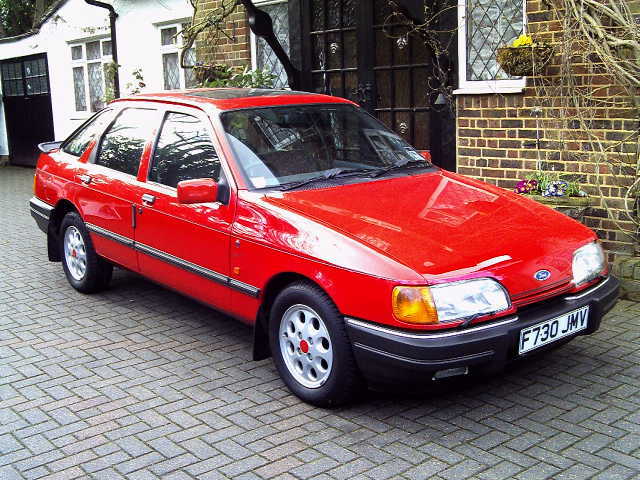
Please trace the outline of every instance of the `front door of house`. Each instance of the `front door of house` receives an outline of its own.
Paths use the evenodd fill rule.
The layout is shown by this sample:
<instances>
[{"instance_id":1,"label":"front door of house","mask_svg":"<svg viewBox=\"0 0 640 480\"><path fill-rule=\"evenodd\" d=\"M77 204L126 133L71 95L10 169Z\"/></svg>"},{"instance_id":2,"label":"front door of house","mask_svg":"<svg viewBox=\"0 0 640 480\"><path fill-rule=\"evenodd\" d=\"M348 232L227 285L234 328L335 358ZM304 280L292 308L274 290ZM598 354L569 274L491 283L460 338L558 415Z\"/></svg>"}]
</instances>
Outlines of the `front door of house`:
<instances>
[{"instance_id":1,"label":"front door of house","mask_svg":"<svg viewBox=\"0 0 640 480\"><path fill-rule=\"evenodd\" d=\"M46 54L36 55L5 60L0 63L0 70L2 79L4 108L10 158L12 164L30 166L35 166L38 156L37 145L42 142L55 140Z\"/></svg>"},{"instance_id":2,"label":"front door of house","mask_svg":"<svg viewBox=\"0 0 640 480\"><path fill-rule=\"evenodd\" d=\"M424 21L423 0L404 0L396 2L398 9L394 10L388 0L300 0L300 11L303 19L300 31L300 62L305 89L347 98L357 102L393 130L419 149L430 150L435 163L450 170L455 170L455 125L454 110L441 93L442 81L434 76L434 68L442 68L442 62L437 66L432 47L407 26L407 19L418 24Z\"/></svg>"}]
</instances>

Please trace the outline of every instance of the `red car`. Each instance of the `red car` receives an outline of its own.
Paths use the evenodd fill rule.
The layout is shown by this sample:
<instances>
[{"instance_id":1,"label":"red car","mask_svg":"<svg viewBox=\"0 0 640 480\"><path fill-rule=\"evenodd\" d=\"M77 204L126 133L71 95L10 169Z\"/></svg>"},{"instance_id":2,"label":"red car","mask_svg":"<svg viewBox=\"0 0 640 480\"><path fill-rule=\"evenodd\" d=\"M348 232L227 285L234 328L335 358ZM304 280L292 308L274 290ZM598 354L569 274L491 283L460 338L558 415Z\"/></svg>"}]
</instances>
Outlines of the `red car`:
<instances>
[{"instance_id":1,"label":"red car","mask_svg":"<svg viewBox=\"0 0 640 480\"><path fill-rule=\"evenodd\" d=\"M368 383L426 382L450 376L495 371L510 362L598 330L602 316L617 302L619 282L609 274L606 259L593 231L561 214L506 190L434 167L425 152L419 152L350 101L334 97L287 91L235 89L211 89L141 96L115 101L80 127L66 141L42 144L30 212L47 236L49 260L61 261L68 281L80 292L91 293L107 287L114 265L130 269L254 326L254 359L272 356L288 389L309 403L326 406L346 402Z\"/></svg>"}]
</instances>

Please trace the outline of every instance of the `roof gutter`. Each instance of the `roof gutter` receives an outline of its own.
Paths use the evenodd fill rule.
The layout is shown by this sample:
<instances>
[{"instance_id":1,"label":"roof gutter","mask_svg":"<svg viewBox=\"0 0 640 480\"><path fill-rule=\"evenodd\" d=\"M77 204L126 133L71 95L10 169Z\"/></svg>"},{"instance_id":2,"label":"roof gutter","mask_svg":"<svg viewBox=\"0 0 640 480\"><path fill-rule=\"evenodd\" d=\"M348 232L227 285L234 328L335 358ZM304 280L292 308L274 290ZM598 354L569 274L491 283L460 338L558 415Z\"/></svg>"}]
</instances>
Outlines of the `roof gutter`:
<instances>
[{"instance_id":1,"label":"roof gutter","mask_svg":"<svg viewBox=\"0 0 640 480\"><path fill-rule=\"evenodd\" d=\"M119 75L117 40L116 29L116 19L118 15L115 11L114 7L110 4L95 0L84 0L87 4L106 9L109 11L110 29L110 36L112 47L112 60L115 65L113 83L114 95L115 99L120 97Z\"/></svg>"}]
</instances>

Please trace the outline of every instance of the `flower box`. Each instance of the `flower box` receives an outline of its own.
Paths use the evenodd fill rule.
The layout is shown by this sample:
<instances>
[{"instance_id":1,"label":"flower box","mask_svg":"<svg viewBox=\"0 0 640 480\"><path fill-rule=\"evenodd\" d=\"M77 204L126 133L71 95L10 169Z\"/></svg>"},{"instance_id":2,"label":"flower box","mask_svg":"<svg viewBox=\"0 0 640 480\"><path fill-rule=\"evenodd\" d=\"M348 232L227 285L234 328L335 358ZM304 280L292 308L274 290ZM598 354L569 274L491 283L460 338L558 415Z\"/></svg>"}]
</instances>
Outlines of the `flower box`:
<instances>
[{"instance_id":1,"label":"flower box","mask_svg":"<svg viewBox=\"0 0 640 480\"><path fill-rule=\"evenodd\" d=\"M591 207L595 204L594 197L585 196L583 197L557 196L527 195L527 197L546 205L574 219L582 222L587 211Z\"/></svg>"},{"instance_id":2,"label":"flower box","mask_svg":"<svg viewBox=\"0 0 640 480\"><path fill-rule=\"evenodd\" d=\"M552 47L545 44L530 45L514 47L513 46L501 47L497 49L497 60L503 70L508 74L515 77L529 76L536 74L540 74L542 70L550 60L552 53Z\"/></svg>"}]
</instances>

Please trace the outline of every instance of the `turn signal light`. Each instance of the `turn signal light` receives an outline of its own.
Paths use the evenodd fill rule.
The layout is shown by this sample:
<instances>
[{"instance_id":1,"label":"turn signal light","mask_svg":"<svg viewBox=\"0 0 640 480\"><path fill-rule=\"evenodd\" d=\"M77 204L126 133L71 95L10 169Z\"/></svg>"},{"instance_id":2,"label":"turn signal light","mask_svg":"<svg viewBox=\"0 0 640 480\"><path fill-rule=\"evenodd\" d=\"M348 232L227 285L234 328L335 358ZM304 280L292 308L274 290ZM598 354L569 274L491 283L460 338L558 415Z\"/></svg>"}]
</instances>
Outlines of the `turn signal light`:
<instances>
[{"instance_id":1,"label":"turn signal light","mask_svg":"<svg viewBox=\"0 0 640 480\"><path fill-rule=\"evenodd\" d=\"M428 287L410 287L400 286L393 289L392 300L393 314L399 321L416 324L434 324L438 323L438 316L434 301L430 291Z\"/></svg>"}]
</instances>

